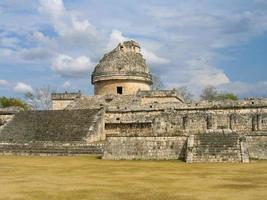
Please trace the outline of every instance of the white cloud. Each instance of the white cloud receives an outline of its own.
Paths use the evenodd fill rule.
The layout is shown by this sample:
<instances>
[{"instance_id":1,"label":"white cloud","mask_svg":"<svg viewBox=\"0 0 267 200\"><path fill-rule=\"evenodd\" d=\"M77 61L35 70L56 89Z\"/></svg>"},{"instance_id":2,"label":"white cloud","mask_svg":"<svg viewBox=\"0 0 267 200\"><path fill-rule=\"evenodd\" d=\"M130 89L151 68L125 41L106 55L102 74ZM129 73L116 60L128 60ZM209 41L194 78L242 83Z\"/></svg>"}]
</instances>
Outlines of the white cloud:
<instances>
[{"instance_id":1,"label":"white cloud","mask_svg":"<svg viewBox=\"0 0 267 200\"><path fill-rule=\"evenodd\" d=\"M91 62L90 58L86 57L87 56L82 56L75 58L72 57L67 55L61 54L56 57L55 58L52 63L52 69L57 73L64 77L89 77L90 73L94 66L94 63Z\"/></svg>"},{"instance_id":2,"label":"white cloud","mask_svg":"<svg viewBox=\"0 0 267 200\"><path fill-rule=\"evenodd\" d=\"M111 50L116 47L119 43L129 40L131 40L130 38L123 36L122 32L121 32L117 30L113 30L110 36L109 41L106 48L107 50ZM154 53L151 51L150 51L143 47L141 47L141 52L146 60L151 64L166 64L170 62L171 61L165 58L162 58L158 56Z\"/></svg>"},{"instance_id":3,"label":"white cloud","mask_svg":"<svg viewBox=\"0 0 267 200\"><path fill-rule=\"evenodd\" d=\"M83 20L78 17L77 13L66 9L62 0L40 0L40 5L39 10L42 14L43 13L49 17L51 22L52 22L54 29L61 37L61 39L65 41L67 43L77 44L78 41L81 44L88 43L87 45L91 44L89 43L94 43L98 38L98 33L95 27L87 20Z\"/></svg>"},{"instance_id":4,"label":"white cloud","mask_svg":"<svg viewBox=\"0 0 267 200\"><path fill-rule=\"evenodd\" d=\"M51 52L51 49L49 49L42 47L38 47L34 48L22 49L20 52L20 54L23 59L32 61L37 60L40 62L40 60L50 59L53 55L54 54L52 50Z\"/></svg>"},{"instance_id":5,"label":"white cloud","mask_svg":"<svg viewBox=\"0 0 267 200\"><path fill-rule=\"evenodd\" d=\"M33 92L33 90L31 86L27 84L22 82L18 82L14 88L13 88L15 92L22 94L24 94L28 92Z\"/></svg>"},{"instance_id":6,"label":"white cloud","mask_svg":"<svg viewBox=\"0 0 267 200\"><path fill-rule=\"evenodd\" d=\"M14 51L10 49L6 48L0 48L0 57L4 57L2 58L8 57L12 55L13 55Z\"/></svg>"},{"instance_id":7,"label":"white cloud","mask_svg":"<svg viewBox=\"0 0 267 200\"><path fill-rule=\"evenodd\" d=\"M17 53L20 58L21 59L29 62L36 62L36 60L39 64L41 61L47 62L48 61L50 62L52 57L55 55L58 50L58 42L53 38L51 38L47 36L43 33L39 31L35 31L27 37L27 41L31 42L31 47L24 47L17 50Z\"/></svg>"},{"instance_id":8,"label":"white cloud","mask_svg":"<svg viewBox=\"0 0 267 200\"><path fill-rule=\"evenodd\" d=\"M160 57L153 53L153 52L146 50L148 49L143 48L142 47L141 52L146 60L151 64L166 64L170 63L170 60L165 58Z\"/></svg>"},{"instance_id":9,"label":"white cloud","mask_svg":"<svg viewBox=\"0 0 267 200\"><path fill-rule=\"evenodd\" d=\"M0 78L0 86L6 86L8 83L9 82L5 80L1 80Z\"/></svg>"},{"instance_id":10,"label":"white cloud","mask_svg":"<svg viewBox=\"0 0 267 200\"><path fill-rule=\"evenodd\" d=\"M177 16L178 13L177 12L174 8L170 8L161 6L162 7L154 6L147 6L148 13L152 16L156 18L167 18L165 19L171 18Z\"/></svg>"},{"instance_id":11,"label":"white cloud","mask_svg":"<svg viewBox=\"0 0 267 200\"><path fill-rule=\"evenodd\" d=\"M43 33L39 31L34 31L29 38L29 39L32 43L33 41L37 43L38 45L42 45L51 50L52 48L52 50L57 48L58 46L57 41L53 38L48 37L48 36Z\"/></svg>"},{"instance_id":12,"label":"white cloud","mask_svg":"<svg viewBox=\"0 0 267 200\"><path fill-rule=\"evenodd\" d=\"M69 81L67 81L63 83L62 85L63 89L64 87L65 89L70 87L71 86L71 82Z\"/></svg>"},{"instance_id":13,"label":"white cloud","mask_svg":"<svg viewBox=\"0 0 267 200\"><path fill-rule=\"evenodd\" d=\"M11 48L16 48L18 44L19 41L18 38L12 37L8 37L2 36L4 37L0 37L0 46Z\"/></svg>"},{"instance_id":14,"label":"white cloud","mask_svg":"<svg viewBox=\"0 0 267 200\"><path fill-rule=\"evenodd\" d=\"M215 9L211 7L212 3L205 3L195 6L191 0L181 4L185 9L181 10L177 9L177 15L170 16L154 15L157 20L158 24L162 29L164 34L161 33L159 38L163 41L168 48L166 50L173 66L168 66L166 69L158 71L166 86L172 86L181 84L190 86L197 92L202 87L206 85L212 85L217 86L230 83L230 79L218 65L224 57L221 53L216 53L218 49L234 47L248 41L253 38L261 34L267 30L267 17L266 13L253 10L234 12L230 10L224 10L217 7ZM231 76L237 79L237 76ZM207 6L204 11L205 4Z\"/></svg>"},{"instance_id":15,"label":"white cloud","mask_svg":"<svg viewBox=\"0 0 267 200\"><path fill-rule=\"evenodd\" d=\"M259 96L267 98L267 81L261 81L254 83L248 83L242 82L236 81L238 82L231 82L227 84L224 84L219 87L220 90L231 92L238 95L238 96L245 97L259 97Z\"/></svg>"},{"instance_id":16,"label":"white cloud","mask_svg":"<svg viewBox=\"0 0 267 200\"><path fill-rule=\"evenodd\" d=\"M106 49L109 51L113 49L120 43L126 41L131 39L129 38L128 38L122 35L122 32L121 32L117 30L113 30L111 34L110 35L110 36Z\"/></svg>"},{"instance_id":17,"label":"white cloud","mask_svg":"<svg viewBox=\"0 0 267 200\"><path fill-rule=\"evenodd\" d=\"M203 54L201 58L194 59L186 62L187 69L190 73L191 76L189 76L190 78L189 84L193 86L200 86L204 87L210 85L217 86L221 84L229 83L230 81L229 79L223 71L217 68L211 63L209 62L213 59L215 59L211 57L213 56L208 53L207 54Z\"/></svg>"},{"instance_id":18,"label":"white cloud","mask_svg":"<svg viewBox=\"0 0 267 200\"><path fill-rule=\"evenodd\" d=\"M50 63L53 71L62 76L80 77L89 75L93 67L92 62L98 62L104 51L114 49L118 43L132 38L141 44L142 53L154 72L158 74L168 88L180 85L189 85L196 90L210 84L217 86L224 85L238 85L238 75L230 74L233 80L229 80L220 63L224 56L224 51L217 51L225 48L230 51L232 47L240 50L241 45L261 35L266 33L267 25L266 0L240 1L226 0L222 2L218 0L204 0L200 3L195 0L179 1L168 1L162 0L137 2L127 1L121 1L119 7L112 1L108 4L104 1L90 4L82 0L73 1L53 0L10 0L0 4L0 10L1 14L0 25L4 31L0 32L0 67L8 65L16 70L16 67L35 66L49 67ZM251 87L242 82L241 91L245 84L246 90ZM55 76L51 75L51 82L55 81ZM33 74L37 76L38 70L33 70ZM3 78L9 79L7 71ZM253 77L253 81L257 82L257 77ZM232 61L237 58L233 56ZM257 70L265 71L259 68Z\"/></svg>"}]
</instances>

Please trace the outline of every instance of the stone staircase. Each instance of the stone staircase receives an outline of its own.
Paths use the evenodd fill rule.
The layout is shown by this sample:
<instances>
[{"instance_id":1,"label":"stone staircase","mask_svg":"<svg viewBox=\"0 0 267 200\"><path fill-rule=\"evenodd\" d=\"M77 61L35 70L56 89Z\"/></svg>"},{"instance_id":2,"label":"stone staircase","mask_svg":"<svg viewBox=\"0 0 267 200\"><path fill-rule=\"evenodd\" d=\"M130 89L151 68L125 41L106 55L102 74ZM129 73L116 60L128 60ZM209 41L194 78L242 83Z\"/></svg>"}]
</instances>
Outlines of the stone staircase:
<instances>
[{"instance_id":1,"label":"stone staircase","mask_svg":"<svg viewBox=\"0 0 267 200\"><path fill-rule=\"evenodd\" d=\"M99 113L99 109L86 110L69 110L47 111L34 111L20 112L15 115L12 121L9 122L0 132L0 154L50 154L63 155L86 154L97 154L102 153L102 144L91 144L87 142L89 138L94 132L96 120Z\"/></svg>"},{"instance_id":2,"label":"stone staircase","mask_svg":"<svg viewBox=\"0 0 267 200\"><path fill-rule=\"evenodd\" d=\"M95 144L70 143L49 143L37 142L34 142L30 143L0 143L0 155L51 155L66 156L77 155L98 154L102 154L103 152L103 143Z\"/></svg>"},{"instance_id":3,"label":"stone staircase","mask_svg":"<svg viewBox=\"0 0 267 200\"><path fill-rule=\"evenodd\" d=\"M231 132L227 133L221 132L213 132L209 133L188 136L187 151L186 161L187 163L204 162L248 162L245 152L247 150L241 149L241 144L240 139L238 134ZM242 145L243 149L246 145Z\"/></svg>"}]
</instances>

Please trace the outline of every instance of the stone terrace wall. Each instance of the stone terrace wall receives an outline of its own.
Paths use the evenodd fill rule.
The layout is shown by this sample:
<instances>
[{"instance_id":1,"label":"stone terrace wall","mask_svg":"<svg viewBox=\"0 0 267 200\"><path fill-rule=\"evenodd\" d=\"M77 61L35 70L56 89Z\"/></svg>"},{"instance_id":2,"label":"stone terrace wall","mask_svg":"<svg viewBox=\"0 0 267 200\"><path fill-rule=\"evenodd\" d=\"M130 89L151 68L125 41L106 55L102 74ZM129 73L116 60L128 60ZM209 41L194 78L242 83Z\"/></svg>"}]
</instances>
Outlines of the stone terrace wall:
<instances>
[{"instance_id":1,"label":"stone terrace wall","mask_svg":"<svg viewBox=\"0 0 267 200\"><path fill-rule=\"evenodd\" d=\"M157 108L135 110L127 109L107 110L105 118L106 127L114 126L114 129L119 129L120 124L152 123L151 127L153 130L154 135L163 136L188 135L193 134L204 133L210 130L219 130L221 129L234 131L240 134L248 134L252 132L263 131L267 131L267 108L242 107L238 108L215 108L211 107L206 109L155 109Z\"/></svg>"},{"instance_id":2,"label":"stone terrace wall","mask_svg":"<svg viewBox=\"0 0 267 200\"><path fill-rule=\"evenodd\" d=\"M267 133L262 133L262 135L251 135L246 137L248 149L249 155L250 158L255 159L267 159Z\"/></svg>"},{"instance_id":3,"label":"stone terrace wall","mask_svg":"<svg viewBox=\"0 0 267 200\"><path fill-rule=\"evenodd\" d=\"M105 121L105 133L108 138L107 146L104 155L104 159L169 159L176 156L169 156L167 152L173 152L169 146L162 142L162 138L165 138L164 142L167 144L176 138L186 138L193 135L196 138L195 153L192 157L192 162L248 162L248 157L246 147L247 142L241 142L238 140L244 136L250 135L254 136L262 132L267 131L267 105L266 101L258 100L259 101L251 100L247 101L211 102L201 102L197 104L153 104L141 105L141 104L110 106L106 108ZM265 157L265 153L264 149L266 145L265 138L252 140L248 146L252 156L257 153L256 148L260 147L261 158ZM178 151L186 144L181 142L175 144ZM159 149L162 145L162 151L154 151L158 147Z\"/></svg>"},{"instance_id":4,"label":"stone terrace wall","mask_svg":"<svg viewBox=\"0 0 267 200\"><path fill-rule=\"evenodd\" d=\"M108 137L105 146L104 153L102 159L123 160L149 160L153 159L158 160L170 160L185 159L186 143L187 137Z\"/></svg>"}]
</instances>

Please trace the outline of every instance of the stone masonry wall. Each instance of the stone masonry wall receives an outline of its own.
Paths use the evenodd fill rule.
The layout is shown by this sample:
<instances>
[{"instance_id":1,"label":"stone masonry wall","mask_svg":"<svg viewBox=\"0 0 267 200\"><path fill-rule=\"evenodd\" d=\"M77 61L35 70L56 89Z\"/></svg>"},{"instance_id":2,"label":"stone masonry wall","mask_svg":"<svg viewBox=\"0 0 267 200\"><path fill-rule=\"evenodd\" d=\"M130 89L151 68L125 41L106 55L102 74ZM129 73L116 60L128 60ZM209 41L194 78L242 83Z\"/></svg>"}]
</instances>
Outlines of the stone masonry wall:
<instances>
[{"instance_id":1,"label":"stone masonry wall","mask_svg":"<svg viewBox=\"0 0 267 200\"><path fill-rule=\"evenodd\" d=\"M153 159L160 160L170 160L185 159L186 143L187 137L108 137L105 146L104 153L102 159L123 160L149 160Z\"/></svg>"},{"instance_id":2,"label":"stone masonry wall","mask_svg":"<svg viewBox=\"0 0 267 200\"><path fill-rule=\"evenodd\" d=\"M106 81L96 82L95 85L94 91L95 95L100 95L117 94L117 87L122 87L122 94L125 95L133 94L137 93L138 90L150 90L150 85L145 82L136 80L110 80Z\"/></svg>"},{"instance_id":3,"label":"stone masonry wall","mask_svg":"<svg viewBox=\"0 0 267 200\"><path fill-rule=\"evenodd\" d=\"M105 134L108 136L106 148L103 159L177 159L175 152L169 145L172 141L180 140L174 144L177 151L181 152L187 142L185 138L194 135L196 142L193 149L191 162L249 162L248 153L250 150L250 156L262 159L266 157L266 138L257 139L255 138L248 140L248 146L246 141L240 140L248 135L255 136L262 132L267 131L267 110L266 105L256 104L253 102L238 102L234 105L230 104L223 104L197 105L190 104L186 106L180 103L180 107L175 107L178 105L165 104L137 105L139 104L125 106L121 105L116 107L108 107L105 116Z\"/></svg>"},{"instance_id":4,"label":"stone masonry wall","mask_svg":"<svg viewBox=\"0 0 267 200\"><path fill-rule=\"evenodd\" d=\"M105 133L108 137L111 136L153 136L152 124L148 122L146 123L120 123L106 124L105 127Z\"/></svg>"},{"instance_id":5,"label":"stone masonry wall","mask_svg":"<svg viewBox=\"0 0 267 200\"><path fill-rule=\"evenodd\" d=\"M91 143L105 140L106 138L106 136L104 130L104 111L102 108L98 113L92 120L92 125L89 129L89 135L88 133L86 138L85 136L85 140L87 143Z\"/></svg>"},{"instance_id":6,"label":"stone masonry wall","mask_svg":"<svg viewBox=\"0 0 267 200\"><path fill-rule=\"evenodd\" d=\"M210 130L231 130L241 134L246 134L259 131L267 131L267 109L248 108L228 109L187 110L176 110L172 109L158 110L152 108L151 110L146 110L130 111L121 109L116 111L111 111L107 110L105 118L106 127L110 126L107 124L113 124L113 128L118 129L119 124L125 124L152 123L151 127L153 130L154 135L163 136L188 135L193 134L204 133Z\"/></svg>"},{"instance_id":7,"label":"stone masonry wall","mask_svg":"<svg viewBox=\"0 0 267 200\"><path fill-rule=\"evenodd\" d=\"M55 110L62 110L66 108L68 106L73 102L75 101L73 100L53 100L52 103L52 109Z\"/></svg>"},{"instance_id":8,"label":"stone masonry wall","mask_svg":"<svg viewBox=\"0 0 267 200\"><path fill-rule=\"evenodd\" d=\"M264 134L266 135L257 135L251 136L251 135L246 137L248 149L249 154L250 158L255 159L267 159L267 133Z\"/></svg>"},{"instance_id":9,"label":"stone masonry wall","mask_svg":"<svg viewBox=\"0 0 267 200\"><path fill-rule=\"evenodd\" d=\"M76 93L70 93L67 92L63 93L53 93L51 94L52 102L52 110L62 110L64 109L73 102L78 99L81 98L81 94L80 92Z\"/></svg>"}]
</instances>

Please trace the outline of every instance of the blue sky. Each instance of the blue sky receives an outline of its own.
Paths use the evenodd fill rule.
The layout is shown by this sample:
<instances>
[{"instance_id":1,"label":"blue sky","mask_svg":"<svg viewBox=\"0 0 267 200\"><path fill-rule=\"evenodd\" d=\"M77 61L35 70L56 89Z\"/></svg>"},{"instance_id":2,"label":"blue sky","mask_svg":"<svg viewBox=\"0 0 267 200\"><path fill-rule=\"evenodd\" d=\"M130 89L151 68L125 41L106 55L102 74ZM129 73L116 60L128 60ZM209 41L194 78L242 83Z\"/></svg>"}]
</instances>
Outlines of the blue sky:
<instances>
[{"instance_id":1,"label":"blue sky","mask_svg":"<svg viewBox=\"0 0 267 200\"><path fill-rule=\"evenodd\" d=\"M0 96L16 96L20 97L26 92L42 86L49 85L57 91L74 91L81 90L87 94L93 94L93 88L90 83L90 74L103 54L115 47L120 42L133 38L141 44L142 52L148 63L152 72L159 76L167 89L186 85L194 93L198 95L204 86L213 85L221 90L233 92L243 97L254 96L267 96L267 0L167 0L129 0L125 1L119 0L16 0L0 0Z\"/></svg>"}]
</instances>

